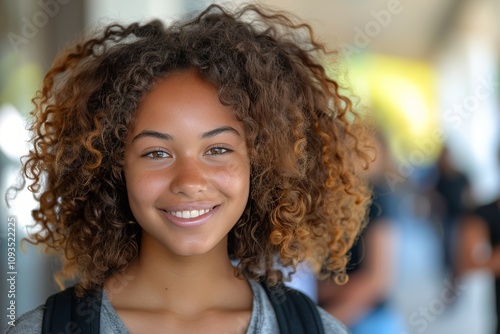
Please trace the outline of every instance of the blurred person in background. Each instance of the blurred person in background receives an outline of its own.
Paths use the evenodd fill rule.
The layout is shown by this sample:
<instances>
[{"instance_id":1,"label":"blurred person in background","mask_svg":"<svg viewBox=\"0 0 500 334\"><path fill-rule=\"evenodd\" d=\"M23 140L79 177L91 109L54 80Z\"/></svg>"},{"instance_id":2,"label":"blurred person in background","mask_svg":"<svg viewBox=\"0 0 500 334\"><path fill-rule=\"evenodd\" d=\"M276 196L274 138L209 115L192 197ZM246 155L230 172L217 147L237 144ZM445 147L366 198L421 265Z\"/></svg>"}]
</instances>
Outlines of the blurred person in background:
<instances>
[{"instance_id":1,"label":"blurred person in background","mask_svg":"<svg viewBox=\"0 0 500 334\"><path fill-rule=\"evenodd\" d=\"M437 170L438 174L436 183L434 189L438 197L436 202L439 207L439 218L442 230L443 244L443 253L444 269L449 272L453 277L456 270L453 265L452 254L456 237L458 221L463 214L471 207L470 192L470 183L468 177L456 167L452 160L449 149L445 146L442 151L437 161Z\"/></svg>"},{"instance_id":2,"label":"blurred person in background","mask_svg":"<svg viewBox=\"0 0 500 334\"><path fill-rule=\"evenodd\" d=\"M456 266L458 270L458 274L462 276L472 271L482 270L486 270L492 273L495 278L494 283L496 315L497 321L495 333L500 334L500 328L498 321L500 318L500 196L490 203L479 206L465 215L459 222ZM498 156L500 161L500 149L498 149Z\"/></svg>"},{"instance_id":3,"label":"blurred person in background","mask_svg":"<svg viewBox=\"0 0 500 334\"><path fill-rule=\"evenodd\" d=\"M351 250L351 257L347 267L349 280L344 286L339 286L330 281L318 282L318 301L322 307L347 325L353 334L399 334L405 331L402 316L393 309L388 300L395 277L396 267L397 230L395 225L396 211L395 207L397 192L390 180L390 175L392 167L392 158L381 134L376 134L374 142L378 157L368 171L367 177L373 187L372 204L369 211L369 218L367 226Z\"/></svg>"}]
</instances>

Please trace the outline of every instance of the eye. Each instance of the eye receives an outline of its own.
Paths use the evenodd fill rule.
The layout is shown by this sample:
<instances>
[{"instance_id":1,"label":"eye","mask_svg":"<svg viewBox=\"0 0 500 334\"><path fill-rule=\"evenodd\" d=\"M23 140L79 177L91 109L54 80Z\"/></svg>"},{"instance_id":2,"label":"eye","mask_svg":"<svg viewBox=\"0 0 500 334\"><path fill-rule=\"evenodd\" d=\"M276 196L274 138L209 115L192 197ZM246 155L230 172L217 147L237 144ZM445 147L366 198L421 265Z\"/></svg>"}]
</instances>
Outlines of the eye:
<instances>
[{"instance_id":1,"label":"eye","mask_svg":"<svg viewBox=\"0 0 500 334\"><path fill-rule=\"evenodd\" d=\"M232 150L228 149L228 148L216 146L211 148L207 151L206 155L221 155L226 154L232 152Z\"/></svg>"},{"instance_id":2,"label":"eye","mask_svg":"<svg viewBox=\"0 0 500 334\"><path fill-rule=\"evenodd\" d=\"M146 157L154 160L167 158L170 156L167 152L159 150L155 150L144 154L143 157Z\"/></svg>"}]
</instances>

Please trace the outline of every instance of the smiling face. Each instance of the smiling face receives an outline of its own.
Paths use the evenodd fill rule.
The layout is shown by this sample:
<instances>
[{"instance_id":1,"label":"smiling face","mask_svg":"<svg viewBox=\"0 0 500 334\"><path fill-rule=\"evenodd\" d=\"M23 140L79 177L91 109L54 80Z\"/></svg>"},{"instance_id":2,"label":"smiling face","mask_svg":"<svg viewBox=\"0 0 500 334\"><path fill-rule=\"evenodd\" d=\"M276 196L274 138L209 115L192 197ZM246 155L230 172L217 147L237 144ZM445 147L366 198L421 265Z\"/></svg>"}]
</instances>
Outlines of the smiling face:
<instances>
[{"instance_id":1,"label":"smiling face","mask_svg":"<svg viewBox=\"0 0 500 334\"><path fill-rule=\"evenodd\" d=\"M125 163L124 170L130 207L136 220L142 228L141 248L147 244L160 246L170 253L183 256L204 254L216 248L227 252L227 234L239 219L247 203L249 192L250 166L242 125L235 118L231 108L222 105L218 99L216 86L202 79L195 71L185 71L170 74L156 85L141 101L126 144Z\"/></svg>"}]
</instances>

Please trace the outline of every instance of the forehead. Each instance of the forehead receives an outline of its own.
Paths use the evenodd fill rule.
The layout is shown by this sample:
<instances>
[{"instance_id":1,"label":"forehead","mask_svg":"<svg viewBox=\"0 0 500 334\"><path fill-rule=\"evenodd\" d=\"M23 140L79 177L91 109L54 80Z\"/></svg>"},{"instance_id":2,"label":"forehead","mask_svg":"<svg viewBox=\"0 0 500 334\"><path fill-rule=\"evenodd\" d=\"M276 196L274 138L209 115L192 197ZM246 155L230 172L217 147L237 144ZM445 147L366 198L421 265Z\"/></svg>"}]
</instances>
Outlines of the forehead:
<instances>
[{"instance_id":1,"label":"forehead","mask_svg":"<svg viewBox=\"0 0 500 334\"><path fill-rule=\"evenodd\" d=\"M202 125L207 128L227 124L234 126L240 126L231 107L222 104L219 99L217 86L203 78L194 70L188 70L171 73L157 82L153 88L144 96L139 104L131 129L132 133L149 128L167 129L171 131L178 130L172 127L181 128L186 131L195 130L196 125Z\"/></svg>"},{"instance_id":2,"label":"forehead","mask_svg":"<svg viewBox=\"0 0 500 334\"><path fill-rule=\"evenodd\" d=\"M198 104L207 104L219 106L220 102L218 99L218 91L216 86L202 77L194 70L187 70L185 71L177 71L169 74L157 82L150 91L143 96L139 105L139 110L153 107L169 105L184 105L188 107L191 105L195 106Z\"/></svg>"}]
</instances>

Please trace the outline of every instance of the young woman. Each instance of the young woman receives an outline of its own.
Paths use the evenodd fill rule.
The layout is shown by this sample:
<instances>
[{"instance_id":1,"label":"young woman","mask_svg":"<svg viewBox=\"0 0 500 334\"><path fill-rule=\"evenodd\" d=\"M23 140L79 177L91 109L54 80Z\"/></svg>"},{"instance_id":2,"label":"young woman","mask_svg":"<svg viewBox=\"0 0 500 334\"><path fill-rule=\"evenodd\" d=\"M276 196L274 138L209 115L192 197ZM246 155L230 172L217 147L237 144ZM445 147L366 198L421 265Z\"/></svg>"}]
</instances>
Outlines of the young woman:
<instances>
[{"instance_id":1,"label":"young woman","mask_svg":"<svg viewBox=\"0 0 500 334\"><path fill-rule=\"evenodd\" d=\"M309 25L294 22L288 14L276 13L251 5L233 12L213 4L196 17L165 27L158 21L127 26L111 25L99 36L90 37L61 55L45 77L33 114L33 147L22 168L30 190L37 194L40 205L32 214L40 230L32 236L33 242L63 253L66 265L58 278L79 276L75 290L78 297L101 289L100 329L101 333L279 333L278 319L264 288L279 287L285 278L281 270L306 261L321 278L335 276L339 282L345 281L346 256L364 221L369 193L363 181L355 175L352 161L367 160L360 129L349 99L339 93L339 84L328 76L319 60L326 51L313 38ZM40 332L44 310L41 306L18 319L8 333ZM345 327L321 309L318 310L325 333L346 333Z\"/></svg>"}]
</instances>

